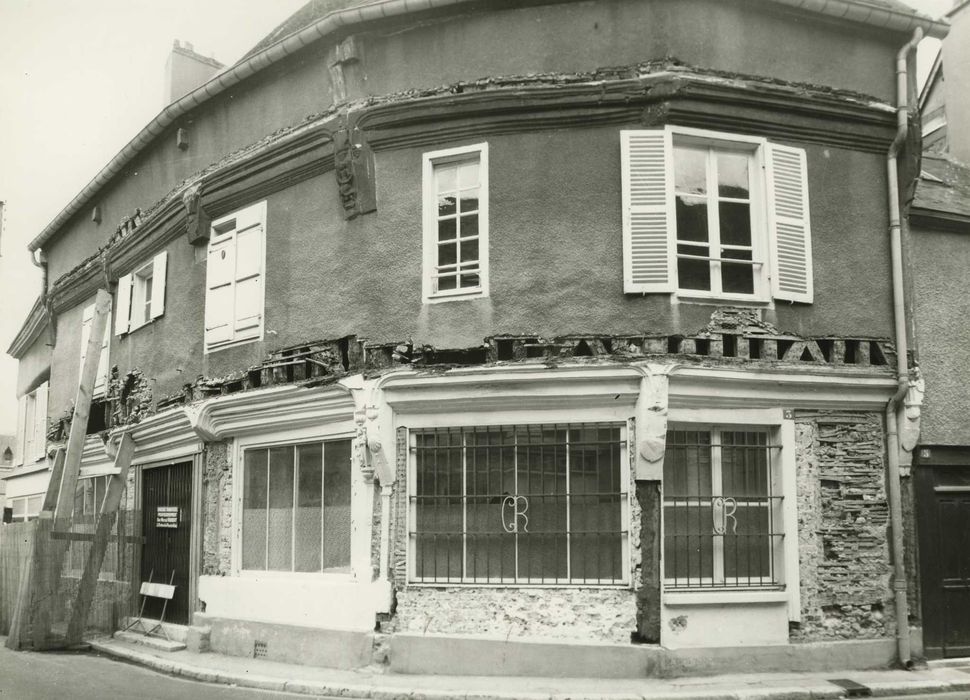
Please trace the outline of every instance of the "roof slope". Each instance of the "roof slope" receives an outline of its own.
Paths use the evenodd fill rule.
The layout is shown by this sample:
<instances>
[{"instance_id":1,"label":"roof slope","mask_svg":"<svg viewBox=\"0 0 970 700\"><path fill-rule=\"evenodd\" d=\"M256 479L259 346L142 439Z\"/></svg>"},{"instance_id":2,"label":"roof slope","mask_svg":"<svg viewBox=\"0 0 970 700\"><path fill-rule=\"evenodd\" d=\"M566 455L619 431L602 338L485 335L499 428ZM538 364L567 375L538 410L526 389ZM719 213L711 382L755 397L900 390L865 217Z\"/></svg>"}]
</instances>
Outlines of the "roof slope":
<instances>
[{"instance_id":1,"label":"roof slope","mask_svg":"<svg viewBox=\"0 0 970 700\"><path fill-rule=\"evenodd\" d=\"M269 34L245 57L201 86L165 108L106 165L28 245L30 252L40 249L114 177L178 119L234 86L315 42L341 31L346 31L381 20L429 11L481 6L483 0L311 0L307 4ZM946 35L949 25L921 14L898 0L763 0L810 12L814 12L855 24L859 23L895 32L911 32L919 26L927 35L941 38ZM532 0L538 2L550 2L554 0Z\"/></svg>"},{"instance_id":2,"label":"roof slope","mask_svg":"<svg viewBox=\"0 0 970 700\"><path fill-rule=\"evenodd\" d=\"M922 209L970 218L970 168L947 157L923 153L922 172L913 203L914 208Z\"/></svg>"}]
</instances>

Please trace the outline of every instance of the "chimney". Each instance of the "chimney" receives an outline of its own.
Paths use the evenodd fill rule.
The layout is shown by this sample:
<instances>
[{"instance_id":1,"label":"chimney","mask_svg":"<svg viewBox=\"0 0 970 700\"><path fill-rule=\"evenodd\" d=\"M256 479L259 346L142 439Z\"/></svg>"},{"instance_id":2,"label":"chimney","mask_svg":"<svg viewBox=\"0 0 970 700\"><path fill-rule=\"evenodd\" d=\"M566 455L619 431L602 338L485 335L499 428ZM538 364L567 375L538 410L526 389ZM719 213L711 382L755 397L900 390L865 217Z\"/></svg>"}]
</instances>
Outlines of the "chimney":
<instances>
[{"instance_id":1,"label":"chimney","mask_svg":"<svg viewBox=\"0 0 970 700\"><path fill-rule=\"evenodd\" d=\"M169 105L206 82L221 70L224 66L213 58L204 56L195 52L191 43L175 40L172 49L165 66L164 104Z\"/></svg>"}]
</instances>

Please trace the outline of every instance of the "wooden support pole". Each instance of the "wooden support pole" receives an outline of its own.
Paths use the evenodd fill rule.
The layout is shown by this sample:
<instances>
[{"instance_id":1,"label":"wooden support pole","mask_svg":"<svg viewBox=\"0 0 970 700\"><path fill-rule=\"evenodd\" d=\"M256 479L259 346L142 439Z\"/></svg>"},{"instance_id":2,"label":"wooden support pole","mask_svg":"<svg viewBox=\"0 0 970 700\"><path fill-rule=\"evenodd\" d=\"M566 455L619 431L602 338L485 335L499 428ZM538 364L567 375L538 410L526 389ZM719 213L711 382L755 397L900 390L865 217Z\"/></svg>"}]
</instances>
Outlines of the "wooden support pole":
<instances>
[{"instance_id":1,"label":"wooden support pole","mask_svg":"<svg viewBox=\"0 0 970 700\"><path fill-rule=\"evenodd\" d=\"M110 536L116 520L122 496L126 487L129 470L135 446L130 434L126 432L122 436L114 464L118 472L112 475L98 516L95 537L90 549L79 584L67 632L67 640L70 645L80 643L86 628L87 619L97 586L100 571L106 552Z\"/></svg>"},{"instance_id":2,"label":"wooden support pole","mask_svg":"<svg viewBox=\"0 0 970 700\"><path fill-rule=\"evenodd\" d=\"M82 367L67 446L64 471L55 514L55 530L65 530L69 528L73 512L76 486L79 474L93 391L96 381L104 333L110 316L111 304L110 294L105 289L99 289L96 296L95 308L86 350L85 360Z\"/></svg>"}]
</instances>

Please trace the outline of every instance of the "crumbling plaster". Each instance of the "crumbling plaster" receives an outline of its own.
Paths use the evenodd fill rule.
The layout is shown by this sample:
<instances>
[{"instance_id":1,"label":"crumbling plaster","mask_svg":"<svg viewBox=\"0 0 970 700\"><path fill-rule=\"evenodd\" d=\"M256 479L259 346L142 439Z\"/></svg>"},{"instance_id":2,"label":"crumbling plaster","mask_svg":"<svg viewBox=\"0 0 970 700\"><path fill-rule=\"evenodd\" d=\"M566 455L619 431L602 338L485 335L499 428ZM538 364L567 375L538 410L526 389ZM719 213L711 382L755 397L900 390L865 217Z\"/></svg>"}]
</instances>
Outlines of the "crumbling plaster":
<instances>
[{"instance_id":1,"label":"crumbling plaster","mask_svg":"<svg viewBox=\"0 0 970 700\"><path fill-rule=\"evenodd\" d=\"M229 575L231 571L232 527L232 471L229 456L229 447L227 442L209 442L206 447L202 485L203 489L202 502L203 515L202 520L203 533L202 538L202 575Z\"/></svg>"}]
</instances>

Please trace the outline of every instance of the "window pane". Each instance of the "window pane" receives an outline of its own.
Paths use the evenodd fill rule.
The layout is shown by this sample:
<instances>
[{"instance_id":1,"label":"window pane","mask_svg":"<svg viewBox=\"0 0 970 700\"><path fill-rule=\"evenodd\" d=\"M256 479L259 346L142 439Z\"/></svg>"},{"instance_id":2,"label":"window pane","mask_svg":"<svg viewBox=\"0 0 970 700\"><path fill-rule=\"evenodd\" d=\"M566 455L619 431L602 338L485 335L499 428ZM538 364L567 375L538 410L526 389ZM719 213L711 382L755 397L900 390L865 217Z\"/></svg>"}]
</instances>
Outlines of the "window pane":
<instances>
[{"instance_id":1,"label":"window pane","mask_svg":"<svg viewBox=\"0 0 970 700\"><path fill-rule=\"evenodd\" d=\"M440 291L444 291L456 289L457 285L457 275L450 275L446 276L438 276L437 289Z\"/></svg>"},{"instance_id":2,"label":"window pane","mask_svg":"<svg viewBox=\"0 0 970 700\"><path fill-rule=\"evenodd\" d=\"M460 194L460 212L477 212L479 207L479 192L478 188L473 190L466 190Z\"/></svg>"},{"instance_id":3,"label":"window pane","mask_svg":"<svg viewBox=\"0 0 970 700\"><path fill-rule=\"evenodd\" d=\"M767 434L756 432L731 432L725 431L721 433L722 449L722 471L723 495L738 498L750 496L768 496Z\"/></svg>"},{"instance_id":4,"label":"window pane","mask_svg":"<svg viewBox=\"0 0 970 700\"><path fill-rule=\"evenodd\" d=\"M466 238L479 235L478 218L478 214L471 214L460 217L460 233L461 237Z\"/></svg>"},{"instance_id":5,"label":"window pane","mask_svg":"<svg viewBox=\"0 0 970 700\"><path fill-rule=\"evenodd\" d=\"M515 537L507 532L502 524L513 525L515 503L508 503L506 499L516 493L514 437L512 433L501 429L471 428L466 430L467 454L467 565L466 576L473 579L515 580Z\"/></svg>"},{"instance_id":6,"label":"window pane","mask_svg":"<svg viewBox=\"0 0 970 700\"><path fill-rule=\"evenodd\" d=\"M244 454L243 516L242 531L242 569L266 569L266 532L267 512L266 508L267 490L267 450L246 450Z\"/></svg>"},{"instance_id":7,"label":"window pane","mask_svg":"<svg viewBox=\"0 0 970 700\"><path fill-rule=\"evenodd\" d=\"M741 583L771 583L770 559L769 508L767 499L751 499L738 504L733 515L733 521L729 520L724 536L724 570L727 584L738 583L737 579L745 579ZM750 582L749 578L755 578L759 581Z\"/></svg>"},{"instance_id":8,"label":"window pane","mask_svg":"<svg viewBox=\"0 0 970 700\"><path fill-rule=\"evenodd\" d=\"M721 201L719 205L720 237L722 244L747 246L751 246L751 234L750 205L746 203L725 202Z\"/></svg>"},{"instance_id":9,"label":"window pane","mask_svg":"<svg viewBox=\"0 0 970 700\"><path fill-rule=\"evenodd\" d=\"M438 264L440 266L455 264L457 261L457 244L453 243L449 243L445 244L439 244L438 249L439 253Z\"/></svg>"},{"instance_id":10,"label":"window pane","mask_svg":"<svg viewBox=\"0 0 970 700\"><path fill-rule=\"evenodd\" d=\"M700 584L703 578L710 584L713 574L714 541L712 525L712 511L709 498L682 498L673 503L665 497L664 516L664 545L665 577L676 579L675 585Z\"/></svg>"},{"instance_id":11,"label":"window pane","mask_svg":"<svg viewBox=\"0 0 970 700\"><path fill-rule=\"evenodd\" d=\"M665 496L708 496L712 495L711 480L711 445L710 434L705 431L691 431L673 430L667 432L667 444L664 465L663 483Z\"/></svg>"},{"instance_id":12,"label":"window pane","mask_svg":"<svg viewBox=\"0 0 970 700\"><path fill-rule=\"evenodd\" d=\"M456 214L456 198L454 194L448 194L446 195L439 195L438 200L438 216L440 217Z\"/></svg>"},{"instance_id":13,"label":"window pane","mask_svg":"<svg viewBox=\"0 0 970 700\"><path fill-rule=\"evenodd\" d=\"M674 150L675 176L675 188L678 193L693 194L704 194L708 191L706 181L707 175L707 150L698 149L675 146Z\"/></svg>"},{"instance_id":14,"label":"window pane","mask_svg":"<svg viewBox=\"0 0 970 700\"><path fill-rule=\"evenodd\" d=\"M681 289L690 289L708 291L711 289L710 273L710 263L704 260L678 259L678 284Z\"/></svg>"},{"instance_id":15,"label":"window pane","mask_svg":"<svg viewBox=\"0 0 970 700\"><path fill-rule=\"evenodd\" d=\"M455 238L457 234L456 220L455 218L438 221L438 237L439 241L451 240Z\"/></svg>"},{"instance_id":16,"label":"window pane","mask_svg":"<svg viewBox=\"0 0 970 700\"><path fill-rule=\"evenodd\" d=\"M322 448L319 443L297 446L298 466L297 503L295 541L295 571L319 571L321 567L321 525L323 521L322 500L323 479Z\"/></svg>"},{"instance_id":17,"label":"window pane","mask_svg":"<svg viewBox=\"0 0 970 700\"><path fill-rule=\"evenodd\" d=\"M519 510L527 506L524 517L519 519L520 526L527 519L527 532L519 535L519 573L522 578L556 581L568 577L565 552L567 521L566 431L552 426L522 426L517 428L518 492L520 496Z\"/></svg>"},{"instance_id":18,"label":"window pane","mask_svg":"<svg viewBox=\"0 0 970 700\"><path fill-rule=\"evenodd\" d=\"M324 492L324 522L323 526L324 544L323 569L346 568L350 566L351 524L351 441L347 439L325 443Z\"/></svg>"},{"instance_id":19,"label":"window pane","mask_svg":"<svg viewBox=\"0 0 970 700\"><path fill-rule=\"evenodd\" d=\"M437 192L445 192L455 190L457 186L457 172L458 168L457 164L451 163L434 165Z\"/></svg>"},{"instance_id":20,"label":"window pane","mask_svg":"<svg viewBox=\"0 0 970 700\"><path fill-rule=\"evenodd\" d=\"M415 496L416 523L415 552L416 556L415 569L417 577L437 579L460 578L462 571L462 434L456 430L442 430L417 436L419 448L417 452L416 468L417 486Z\"/></svg>"},{"instance_id":21,"label":"window pane","mask_svg":"<svg viewBox=\"0 0 970 700\"><path fill-rule=\"evenodd\" d=\"M748 156L744 154L722 152L717 154L718 176L718 187L719 195L723 197L740 198L746 199L749 195Z\"/></svg>"},{"instance_id":22,"label":"window pane","mask_svg":"<svg viewBox=\"0 0 970 700\"><path fill-rule=\"evenodd\" d=\"M477 157L473 160L464 162L458 165L459 172L458 179L458 186L464 188L477 187L479 184L479 176L480 164Z\"/></svg>"},{"instance_id":23,"label":"window pane","mask_svg":"<svg viewBox=\"0 0 970 700\"><path fill-rule=\"evenodd\" d=\"M481 286L480 276L476 273L470 273L468 274L462 274L461 279L461 288L476 288Z\"/></svg>"},{"instance_id":24,"label":"window pane","mask_svg":"<svg viewBox=\"0 0 970 700\"><path fill-rule=\"evenodd\" d=\"M461 244L461 259L463 262L479 260L479 252L478 239L474 239L469 241L463 241Z\"/></svg>"},{"instance_id":25,"label":"window pane","mask_svg":"<svg viewBox=\"0 0 970 700\"><path fill-rule=\"evenodd\" d=\"M268 547L268 570L292 570L294 466L294 447L276 447L269 450L269 478Z\"/></svg>"},{"instance_id":26,"label":"window pane","mask_svg":"<svg viewBox=\"0 0 970 700\"><path fill-rule=\"evenodd\" d=\"M725 293L754 294L754 274L753 267L749 264L744 264L722 263L721 269L722 279L722 289Z\"/></svg>"},{"instance_id":27,"label":"window pane","mask_svg":"<svg viewBox=\"0 0 970 700\"><path fill-rule=\"evenodd\" d=\"M622 578L622 544L619 428L586 427L569 431L570 459L570 557L573 579L596 579L617 580Z\"/></svg>"},{"instance_id":28,"label":"window pane","mask_svg":"<svg viewBox=\"0 0 970 700\"><path fill-rule=\"evenodd\" d=\"M686 197L678 195L676 198L677 236L678 241L694 241L705 242L709 240L709 234L707 208L707 203L706 199L694 197Z\"/></svg>"}]
</instances>

